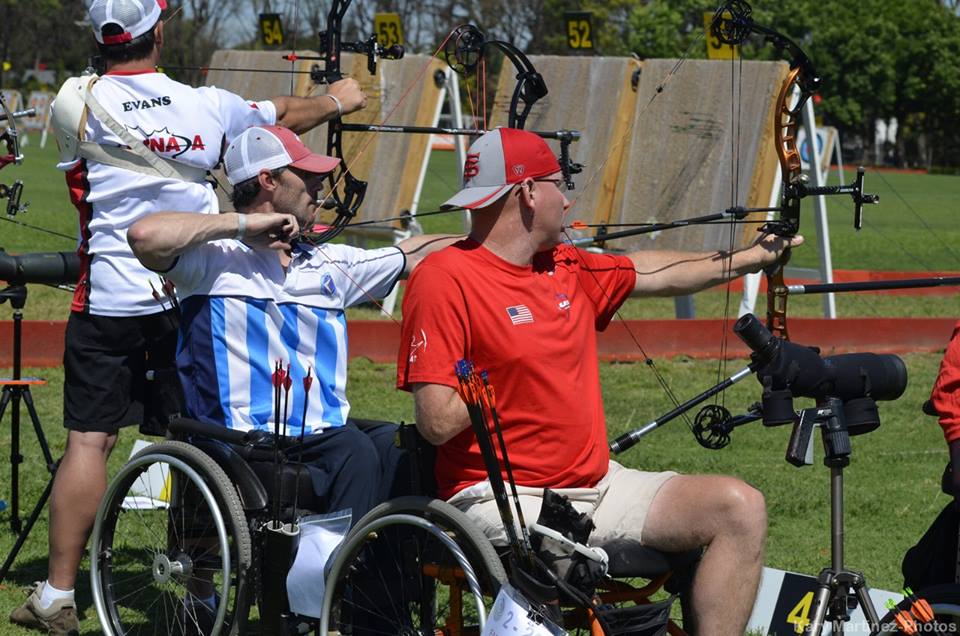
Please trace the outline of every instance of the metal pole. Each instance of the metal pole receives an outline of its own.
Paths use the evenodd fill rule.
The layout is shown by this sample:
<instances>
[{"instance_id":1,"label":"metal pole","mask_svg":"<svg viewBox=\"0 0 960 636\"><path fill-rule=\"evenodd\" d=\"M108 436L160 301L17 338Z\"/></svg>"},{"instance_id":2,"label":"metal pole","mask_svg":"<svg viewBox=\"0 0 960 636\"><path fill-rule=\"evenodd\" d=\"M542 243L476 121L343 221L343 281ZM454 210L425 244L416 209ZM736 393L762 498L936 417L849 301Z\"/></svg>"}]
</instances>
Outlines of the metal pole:
<instances>
[{"instance_id":1,"label":"metal pole","mask_svg":"<svg viewBox=\"0 0 960 636\"><path fill-rule=\"evenodd\" d=\"M825 198L822 194L814 197L815 215L819 251L820 255L820 278L825 283L833 283L833 274ZM813 105L813 100L807 100L803 112L803 123L810 151L808 172L814 187L820 187L825 185L825 180L820 168L821 157L817 144L816 126ZM824 295L823 304L824 317L834 319L836 315L835 296L831 293Z\"/></svg>"}]
</instances>

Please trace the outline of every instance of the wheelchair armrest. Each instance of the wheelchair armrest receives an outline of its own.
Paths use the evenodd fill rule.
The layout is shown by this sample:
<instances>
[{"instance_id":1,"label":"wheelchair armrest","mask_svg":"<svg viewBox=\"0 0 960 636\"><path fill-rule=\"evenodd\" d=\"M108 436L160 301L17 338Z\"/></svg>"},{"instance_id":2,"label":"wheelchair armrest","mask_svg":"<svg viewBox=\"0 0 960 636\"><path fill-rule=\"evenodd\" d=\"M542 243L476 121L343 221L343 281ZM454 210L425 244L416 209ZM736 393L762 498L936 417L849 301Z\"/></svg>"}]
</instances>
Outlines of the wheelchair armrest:
<instances>
[{"instance_id":1,"label":"wheelchair armrest","mask_svg":"<svg viewBox=\"0 0 960 636\"><path fill-rule=\"evenodd\" d=\"M215 440L242 446L253 444L258 441L260 431L240 431L228 428L224 426L202 422L194 419L180 417L172 420L169 424L169 432L183 436L198 435Z\"/></svg>"}]
</instances>

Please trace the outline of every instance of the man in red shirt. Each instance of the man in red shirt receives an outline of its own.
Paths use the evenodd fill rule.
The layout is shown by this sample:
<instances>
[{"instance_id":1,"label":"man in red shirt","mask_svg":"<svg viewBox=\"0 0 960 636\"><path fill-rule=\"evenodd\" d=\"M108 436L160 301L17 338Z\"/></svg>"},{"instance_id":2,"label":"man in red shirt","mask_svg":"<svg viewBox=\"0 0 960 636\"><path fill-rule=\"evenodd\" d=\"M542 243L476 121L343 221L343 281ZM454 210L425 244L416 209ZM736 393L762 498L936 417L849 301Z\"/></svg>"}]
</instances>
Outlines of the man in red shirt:
<instances>
[{"instance_id":1,"label":"man in red shirt","mask_svg":"<svg viewBox=\"0 0 960 636\"><path fill-rule=\"evenodd\" d=\"M471 146L465 168L465 187L446 204L474 210L470 237L426 258L411 276L404 298L402 339L398 363L398 387L414 393L418 431L438 449L436 470L440 495L467 512L495 543L505 539L466 407L456 391L455 361L465 358L486 371L497 393L497 407L526 519L537 519L542 491L546 485L569 497L576 509L591 515L596 527L589 541L594 545L647 545L667 552L707 546L693 585L693 609L701 633L716 636L743 634L759 583L767 518L761 493L733 477L651 473L625 468L609 459L596 349L597 332L605 329L619 306L630 296L663 296L689 294L774 263L786 248L801 244L803 239L764 235L752 246L730 254L646 250L624 256L591 254L560 242L567 207L559 163L545 142L533 133L501 128L484 135Z\"/></svg>"},{"instance_id":2,"label":"man in red shirt","mask_svg":"<svg viewBox=\"0 0 960 636\"><path fill-rule=\"evenodd\" d=\"M930 398L930 403L939 418L950 453L952 465L952 490L954 496L960 498L960 321L955 328L941 364L937 379Z\"/></svg>"}]
</instances>

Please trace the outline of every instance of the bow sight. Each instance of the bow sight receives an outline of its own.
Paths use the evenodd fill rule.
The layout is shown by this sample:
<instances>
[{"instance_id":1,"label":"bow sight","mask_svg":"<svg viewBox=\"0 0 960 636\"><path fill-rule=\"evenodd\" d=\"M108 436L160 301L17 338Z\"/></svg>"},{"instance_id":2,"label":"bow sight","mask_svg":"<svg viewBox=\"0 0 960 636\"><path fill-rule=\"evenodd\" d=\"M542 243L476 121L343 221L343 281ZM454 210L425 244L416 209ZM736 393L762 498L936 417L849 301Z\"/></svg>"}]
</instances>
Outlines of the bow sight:
<instances>
[{"instance_id":1,"label":"bow sight","mask_svg":"<svg viewBox=\"0 0 960 636\"><path fill-rule=\"evenodd\" d=\"M376 35L371 35L365 40L354 42L339 42L339 33L333 33L329 31L321 31L319 35L321 49L326 50L328 46L335 46L338 42L340 50L363 55L367 58L367 69L372 76L376 73L378 59L398 60L404 58L405 50L401 44L385 47L381 46L377 40ZM325 69L321 69L318 64L313 64L310 70L311 80L318 84L329 84L336 80L340 77L333 78ZM299 57L292 54L283 57L288 60L293 61L297 59L324 59L317 57Z\"/></svg>"}]
</instances>

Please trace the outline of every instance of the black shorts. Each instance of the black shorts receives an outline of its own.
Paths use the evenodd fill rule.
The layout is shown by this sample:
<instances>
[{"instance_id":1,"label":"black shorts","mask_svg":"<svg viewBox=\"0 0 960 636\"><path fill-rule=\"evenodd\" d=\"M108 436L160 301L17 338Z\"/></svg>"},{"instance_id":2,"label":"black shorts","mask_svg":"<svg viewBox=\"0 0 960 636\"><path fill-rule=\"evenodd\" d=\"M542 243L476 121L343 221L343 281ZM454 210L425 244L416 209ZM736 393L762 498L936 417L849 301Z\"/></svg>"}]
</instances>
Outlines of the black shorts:
<instances>
[{"instance_id":1,"label":"black shorts","mask_svg":"<svg viewBox=\"0 0 960 636\"><path fill-rule=\"evenodd\" d=\"M177 322L172 310L146 316L124 317L98 316L73 312L68 319L64 358L64 426L68 429L83 432L115 433L122 427L143 423L144 405L149 403L151 387L146 377L148 369L168 369L174 367L177 336Z\"/></svg>"}]
</instances>

